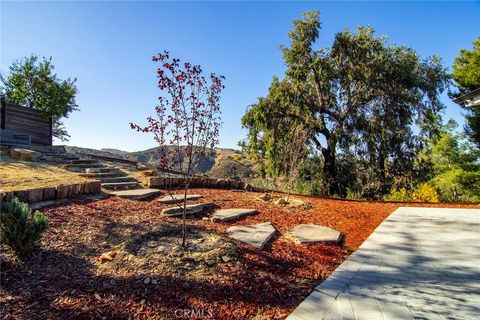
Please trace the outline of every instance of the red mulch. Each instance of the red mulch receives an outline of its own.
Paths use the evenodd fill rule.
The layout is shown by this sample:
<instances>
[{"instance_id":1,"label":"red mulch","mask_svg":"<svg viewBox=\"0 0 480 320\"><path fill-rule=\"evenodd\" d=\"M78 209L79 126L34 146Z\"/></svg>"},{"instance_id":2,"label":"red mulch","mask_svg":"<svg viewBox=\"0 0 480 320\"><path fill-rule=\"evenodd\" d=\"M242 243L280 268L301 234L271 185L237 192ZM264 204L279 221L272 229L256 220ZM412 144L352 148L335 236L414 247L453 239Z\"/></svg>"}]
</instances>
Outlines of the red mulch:
<instances>
[{"instance_id":1,"label":"red mulch","mask_svg":"<svg viewBox=\"0 0 480 320\"><path fill-rule=\"evenodd\" d=\"M99 267L95 258L131 237L157 229L168 222L178 223L179 219L160 217L160 209L167 207L155 201L132 201L114 197L96 202L76 201L42 210L50 219L50 227L43 237L39 248L23 262L16 261L5 247L0 250L1 268L0 315L2 319L140 319L190 318L236 319L281 319L286 317L311 291L319 282L330 274L348 255L347 249L356 249L391 212L400 206L419 205L372 202L355 202L304 197L297 197L314 204L313 210L286 209L267 202L255 200L256 193L233 193L227 190L197 189L190 192L204 195L200 202L212 201L222 208L244 207L257 209L259 213L235 223L214 223L202 220L188 220L188 224L194 227L223 232L231 225L270 221L280 233L262 251L238 243L238 254L235 263L220 263L215 266L216 278L196 278L180 276L176 273L150 274L136 270L107 270ZM345 249L339 246L321 244L301 245L292 243L286 235L288 229L300 223L314 223L332 227L345 234ZM426 204L422 206L455 207L480 207L480 205L464 205ZM142 283L146 276L159 281L156 285Z\"/></svg>"}]
</instances>

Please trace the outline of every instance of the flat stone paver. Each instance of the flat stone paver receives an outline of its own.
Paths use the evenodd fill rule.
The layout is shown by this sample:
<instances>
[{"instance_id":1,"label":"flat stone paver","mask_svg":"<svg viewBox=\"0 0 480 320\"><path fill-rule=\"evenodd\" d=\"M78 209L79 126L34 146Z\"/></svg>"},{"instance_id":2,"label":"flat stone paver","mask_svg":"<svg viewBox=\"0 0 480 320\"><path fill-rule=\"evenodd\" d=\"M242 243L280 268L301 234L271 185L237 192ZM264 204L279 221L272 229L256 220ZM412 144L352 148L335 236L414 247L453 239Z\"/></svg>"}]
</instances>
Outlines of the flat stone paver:
<instances>
[{"instance_id":1,"label":"flat stone paver","mask_svg":"<svg viewBox=\"0 0 480 320\"><path fill-rule=\"evenodd\" d=\"M328 227L312 224L302 224L297 226L292 229L292 233L296 242L299 243L309 243L322 242L337 243L342 239L342 234L338 231L334 229Z\"/></svg>"},{"instance_id":2,"label":"flat stone paver","mask_svg":"<svg viewBox=\"0 0 480 320\"><path fill-rule=\"evenodd\" d=\"M239 241L245 242L258 248L263 249L264 245L269 241L276 231L276 230L270 222L261 223L252 225L233 226L227 229L230 237Z\"/></svg>"},{"instance_id":3,"label":"flat stone paver","mask_svg":"<svg viewBox=\"0 0 480 320\"><path fill-rule=\"evenodd\" d=\"M184 194L176 194L172 195L168 195L158 200L160 202L165 204L169 204L183 202L185 197L184 198ZM202 198L202 196L200 195L195 194L191 195L187 194L186 198L187 202L189 200L196 200Z\"/></svg>"},{"instance_id":4,"label":"flat stone paver","mask_svg":"<svg viewBox=\"0 0 480 320\"><path fill-rule=\"evenodd\" d=\"M110 191L106 191L106 193L117 196L123 198L133 199L138 200L143 200L157 195L161 193L161 191L157 189L129 189L131 190Z\"/></svg>"},{"instance_id":5,"label":"flat stone paver","mask_svg":"<svg viewBox=\"0 0 480 320\"><path fill-rule=\"evenodd\" d=\"M210 208L214 207L214 203L198 203L200 204L196 204L188 205L186 207L186 215L192 215L198 213L199 213ZM182 216L183 214L183 206L180 205L176 205L178 206L163 209L161 213L162 215L171 217L174 216Z\"/></svg>"},{"instance_id":6,"label":"flat stone paver","mask_svg":"<svg viewBox=\"0 0 480 320\"><path fill-rule=\"evenodd\" d=\"M258 211L255 209L249 209L235 208L233 209L224 209L216 210L213 216L212 217L212 221L230 221L237 220L245 216L254 214Z\"/></svg>"},{"instance_id":7,"label":"flat stone paver","mask_svg":"<svg viewBox=\"0 0 480 320\"><path fill-rule=\"evenodd\" d=\"M287 319L293 320L298 319L374 319L479 319L480 311L480 209L414 208L401 207L391 214L358 249L306 298Z\"/></svg>"}]
</instances>

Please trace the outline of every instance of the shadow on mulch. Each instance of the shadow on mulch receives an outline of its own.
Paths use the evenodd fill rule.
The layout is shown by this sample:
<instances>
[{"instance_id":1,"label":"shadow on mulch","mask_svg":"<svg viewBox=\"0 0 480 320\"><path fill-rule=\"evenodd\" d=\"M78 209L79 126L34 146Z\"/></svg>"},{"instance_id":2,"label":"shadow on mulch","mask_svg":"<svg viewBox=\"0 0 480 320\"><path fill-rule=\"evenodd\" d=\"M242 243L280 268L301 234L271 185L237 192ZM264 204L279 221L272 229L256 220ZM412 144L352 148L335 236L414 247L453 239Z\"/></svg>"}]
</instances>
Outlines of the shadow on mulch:
<instances>
[{"instance_id":1,"label":"shadow on mulch","mask_svg":"<svg viewBox=\"0 0 480 320\"><path fill-rule=\"evenodd\" d=\"M14 299L4 298L0 312L1 319L41 319L50 318L73 319L115 319L146 318L175 318L174 311L180 309L194 309L213 311L213 318L226 319L240 319L254 316L259 310L290 309L312 288L310 284L295 284L292 277L286 277L292 270L303 267L301 261L272 254L272 243L263 252L241 244L239 260L243 263L242 268L233 267L219 270L219 275L228 275L229 282L207 282L156 274L145 273L127 277L108 275L96 275L93 270L98 267L88 260L88 256L80 257L62 252L40 249L34 252L27 260L15 264L11 261L1 261L1 285L4 297L15 297ZM144 227L111 223L108 227L112 232L117 228L132 228L132 232L148 231ZM71 248L71 252L86 252L90 250L82 244L77 244L75 248ZM142 282L147 276L158 281L157 285L146 285Z\"/></svg>"}]
</instances>

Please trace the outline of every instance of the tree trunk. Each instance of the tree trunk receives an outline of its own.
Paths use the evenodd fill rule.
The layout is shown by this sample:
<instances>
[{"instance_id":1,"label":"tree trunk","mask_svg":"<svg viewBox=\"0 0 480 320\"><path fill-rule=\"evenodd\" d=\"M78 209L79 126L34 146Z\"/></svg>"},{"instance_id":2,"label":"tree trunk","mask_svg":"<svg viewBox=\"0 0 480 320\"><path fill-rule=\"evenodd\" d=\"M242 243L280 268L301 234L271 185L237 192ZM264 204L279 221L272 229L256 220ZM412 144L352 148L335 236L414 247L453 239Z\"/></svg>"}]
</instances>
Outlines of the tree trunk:
<instances>
[{"instance_id":1,"label":"tree trunk","mask_svg":"<svg viewBox=\"0 0 480 320\"><path fill-rule=\"evenodd\" d=\"M185 179L184 190L183 210L182 217L182 248L185 249L186 245L186 212L187 196L188 184L187 179Z\"/></svg>"},{"instance_id":2,"label":"tree trunk","mask_svg":"<svg viewBox=\"0 0 480 320\"><path fill-rule=\"evenodd\" d=\"M335 195L339 195L339 187L337 179L336 164L335 151L331 149L330 142L329 147L322 150L322 153L324 157L324 165L323 169L324 181L324 185L328 195L332 196Z\"/></svg>"},{"instance_id":3,"label":"tree trunk","mask_svg":"<svg viewBox=\"0 0 480 320\"><path fill-rule=\"evenodd\" d=\"M383 154L380 150L378 158L378 163L380 172L381 190L382 194L384 194L388 193L387 187L386 170L385 162L386 160L384 155Z\"/></svg>"}]
</instances>

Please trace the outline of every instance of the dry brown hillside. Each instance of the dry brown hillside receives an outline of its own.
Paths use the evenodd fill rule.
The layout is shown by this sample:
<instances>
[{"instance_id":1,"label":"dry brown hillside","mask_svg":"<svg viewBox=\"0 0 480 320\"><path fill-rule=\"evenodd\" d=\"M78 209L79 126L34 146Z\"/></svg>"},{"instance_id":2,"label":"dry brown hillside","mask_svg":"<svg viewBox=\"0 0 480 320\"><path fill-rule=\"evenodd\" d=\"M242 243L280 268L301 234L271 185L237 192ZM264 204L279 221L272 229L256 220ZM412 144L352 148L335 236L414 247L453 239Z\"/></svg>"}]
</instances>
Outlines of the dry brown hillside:
<instances>
[{"instance_id":1,"label":"dry brown hillside","mask_svg":"<svg viewBox=\"0 0 480 320\"><path fill-rule=\"evenodd\" d=\"M207 156L200 159L199 169L200 173L205 174L214 178L228 178L236 180L242 179L247 180L251 179L256 172L256 165L241 152L233 149L217 148L210 150ZM159 159L163 154L161 148L157 147L141 151L134 152L130 152L114 149L103 149L99 150L70 146L66 146L67 151L71 153L84 154L92 154L104 156L115 157L136 161L154 167L158 166Z\"/></svg>"}]
</instances>

